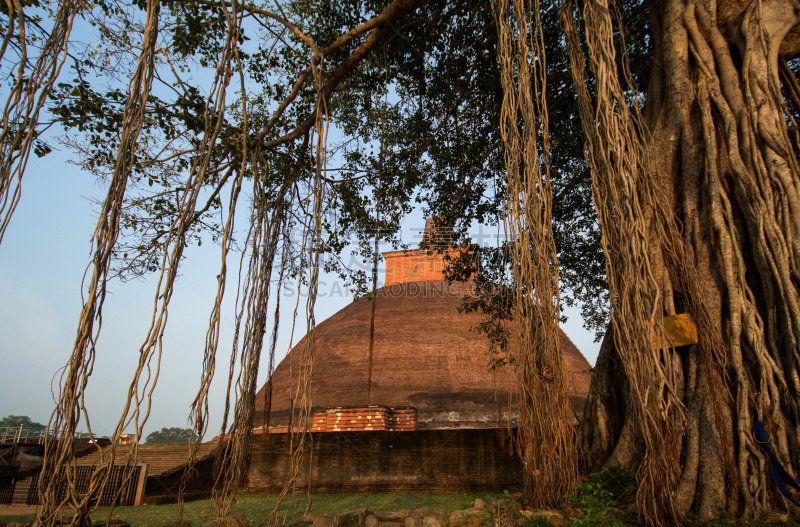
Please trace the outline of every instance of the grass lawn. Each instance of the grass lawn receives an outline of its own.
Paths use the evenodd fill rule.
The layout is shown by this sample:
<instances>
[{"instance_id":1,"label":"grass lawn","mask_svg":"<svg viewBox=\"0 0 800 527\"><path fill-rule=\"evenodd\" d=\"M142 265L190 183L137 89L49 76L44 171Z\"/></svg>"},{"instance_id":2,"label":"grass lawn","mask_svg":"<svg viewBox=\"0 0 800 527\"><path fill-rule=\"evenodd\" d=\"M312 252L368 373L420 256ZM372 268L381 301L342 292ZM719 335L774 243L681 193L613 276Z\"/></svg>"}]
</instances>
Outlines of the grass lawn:
<instances>
[{"instance_id":1,"label":"grass lawn","mask_svg":"<svg viewBox=\"0 0 800 527\"><path fill-rule=\"evenodd\" d=\"M415 494L329 494L312 496L311 514L330 513L338 513L360 508L368 508L372 510L399 510L410 507L425 506L447 512L471 507L476 497L483 499L488 503L502 497L502 493L464 493L442 494L420 493ZM165 527L171 525L177 518L177 504L131 507L118 507L114 509L114 518L126 521L133 527ZM243 513L254 527L265 523L273 509L277 496L273 495L239 495L231 513ZM294 503L287 497L281 507L280 523L290 524L299 520L305 512L308 502L306 495L295 496ZM202 527L208 517L211 501L207 499L186 503L184 507L184 518L192 522L195 527ZM33 520L33 515L0 516L0 522L28 522ZM104 520L108 516L109 508L103 507L91 516L94 521ZM286 519L282 515L287 512Z\"/></svg>"},{"instance_id":2,"label":"grass lawn","mask_svg":"<svg viewBox=\"0 0 800 527\"><path fill-rule=\"evenodd\" d=\"M360 508L367 508L374 511L383 510L397 511L412 507L425 506L444 512L448 512L471 507L477 497L489 503L504 496L500 493L421 494L329 494L312 496L311 514L329 513L336 514ZM133 527L169 527L177 518L177 504L115 508L113 519L125 520ZM240 495L230 514L243 513L254 527L266 524L276 500L276 495ZM800 523L796 519L779 515L752 522L741 522L722 520L709 523L690 517L684 518L688 527L704 527L712 525L716 527L800 527ZM288 498L282 505L278 523L290 524L302 519L307 505L306 495L296 496L292 504ZM203 527L207 521L211 500L207 499L186 503L184 517L196 527ZM628 515L621 521L613 522L607 517L578 518L579 525L633 527L637 525L635 517ZM29 522L35 518L31 515L0 516L0 523ZM108 518L109 507L102 507L92 517L93 521L102 521ZM543 524L530 521L521 527L536 527Z\"/></svg>"}]
</instances>

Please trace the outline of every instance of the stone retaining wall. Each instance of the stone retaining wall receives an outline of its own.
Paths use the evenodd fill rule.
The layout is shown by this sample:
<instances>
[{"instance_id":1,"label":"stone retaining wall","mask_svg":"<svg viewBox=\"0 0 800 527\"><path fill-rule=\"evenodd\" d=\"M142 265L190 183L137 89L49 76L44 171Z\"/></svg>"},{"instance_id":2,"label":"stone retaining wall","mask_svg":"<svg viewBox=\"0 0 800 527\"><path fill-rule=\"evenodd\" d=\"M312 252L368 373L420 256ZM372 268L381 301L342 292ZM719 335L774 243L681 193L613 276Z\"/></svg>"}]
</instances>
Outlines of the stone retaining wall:
<instances>
[{"instance_id":1,"label":"stone retaining wall","mask_svg":"<svg viewBox=\"0 0 800 527\"><path fill-rule=\"evenodd\" d=\"M307 485L309 458L312 464L312 493L497 491L518 489L522 482L522 462L509 452L508 439L511 432L505 429L459 429L455 430L422 430L399 433L376 431L321 433L313 433L304 456L306 465L300 470L299 484ZM263 434L254 439L247 491L272 493L279 492L285 482L290 468L288 455L289 439L288 434Z\"/></svg>"}]
</instances>

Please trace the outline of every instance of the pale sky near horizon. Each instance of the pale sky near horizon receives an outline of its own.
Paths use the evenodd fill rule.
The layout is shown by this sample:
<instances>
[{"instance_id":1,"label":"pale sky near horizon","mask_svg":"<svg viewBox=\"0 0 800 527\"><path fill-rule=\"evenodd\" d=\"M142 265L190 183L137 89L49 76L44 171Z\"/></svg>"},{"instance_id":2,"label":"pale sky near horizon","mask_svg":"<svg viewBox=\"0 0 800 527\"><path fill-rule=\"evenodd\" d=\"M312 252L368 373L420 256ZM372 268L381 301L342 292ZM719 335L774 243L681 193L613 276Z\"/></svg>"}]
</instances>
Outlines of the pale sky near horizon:
<instances>
[{"instance_id":1,"label":"pale sky near horizon","mask_svg":"<svg viewBox=\"0 0 800 527\"><path fill-rule=\"evenodd\" d=\"M46 423L53 408L51 383L70 356L81 305L81 278L91 258L90 238L97 218L90 197L101 198L106 192L90 175L69 164L70 152L56 151L42 159L32 156L23 180L22 198L0 248L0 345L4 368L0 390L0 417L25 414L35 421ZM219 247L211 243L189 249L170 307L160 377L154 394L153 409L144 430L145 434L165 427L186 427L190 405L199 384L205 336L219 269ZM87 391L87 403L94 433L101 436L114 432L152 311L155 281L151 279L125 283L113 282L104 309L103 328L98 345L98 355ZM233 299L239 255L229 255L229 287L223 313L219 365L211 393L212 417L206 441L218 433L222 420L226 375L233 324ZM353 300L331 275L322 275L321 296L317 301L316 318L320 323ZM595 363L599 345L592 334L583 328L578 310L567 310L569 320L562 328L591 363ZM418 211L403 226L403 240L411 246L425 223ZM282 315L279 357L288 349L291 310ZM294 343L306 332L301 303ZM262 362L259 385L266 381L266 368ZM293 304L297 296L291 295L283 304Z\"/></svg>"}]
</instances>

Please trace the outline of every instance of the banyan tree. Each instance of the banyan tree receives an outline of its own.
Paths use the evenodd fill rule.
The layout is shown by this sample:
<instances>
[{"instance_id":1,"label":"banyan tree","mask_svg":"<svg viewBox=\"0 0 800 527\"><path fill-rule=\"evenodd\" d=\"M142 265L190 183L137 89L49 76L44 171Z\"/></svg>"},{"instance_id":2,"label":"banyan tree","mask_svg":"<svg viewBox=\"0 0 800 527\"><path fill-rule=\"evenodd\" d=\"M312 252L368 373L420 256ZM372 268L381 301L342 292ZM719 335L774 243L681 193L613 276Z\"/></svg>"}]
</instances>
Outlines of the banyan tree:
<instances>
[{"instance_id":1,"label":"banyan tree","mask_svg":"<svg viewBox=\"0 0 800 527\"><path fill-rule=\"evenodd\" d=\"M151 327L146 330L116 435L146 422L173 290L187 246L211 237L221 249L216 302L209 316L202 377L190 415L198 438L208 427L208 393L219 345L232 346L224 431L233 438L222 446L216 489L218 515L224 513L247 468L258 368L273 368L280 309L270 302L289 279L302 279L310 291L305 310L309 339L299 366L313 372L315 292L323 255L355 250L376 264L378 240L397 242L398 221L417 201L453 229L453 243L468 244L467 228L476 222L498 226L507 241L494 247L472 246L470 262L454 262L453 277L479 263L485 295L468 307L485 310L490 337L517 339L515 365L522 390L519 452L525 462L528 495L536 506L559 505L581 468L622 467L636 475L638 515L648 525L678 524L684 515L753 517L788 505L775 489L766 453L751 431L757 420L764 422L777 457L791 474L800 467L795 454L800 446L800 86L797 82L800 6L791 0L562 0L552 3L529 0L274 1L274 5L243 0L8 1L0 7L4 108L0 146L0 242L20 199L36 200L20 186L30 154L47 155L55 141L74 149L76 162L108 186L92 241L94 254L82 287L84 305L50 425L71 436L80 421L90 427L82 395L91 374L108 281L153 273L158 277ZM569 409L557 338L561 303L581 304L588 324L604 335L585 418L576 428ZM75 526L84 521L114 459L97 468L87 494L71 488L72 443L66 438L46 452L39 523L51 525L65 504L76 506ZM664 318L681 314L690 321L698 336L690 345L659 344ZM219 343L220 310L224 294L236 295L236 340ZM356 292L369 294L377 276L325 259ZM499 337L491 322L513 313L519 332ZM302 385L297 421L307 419L313 389ZM288 455L300 466L305 433L298 434ZM64 483L72 490L64 496L53 489Z\"/></svg>"}]
</instances>

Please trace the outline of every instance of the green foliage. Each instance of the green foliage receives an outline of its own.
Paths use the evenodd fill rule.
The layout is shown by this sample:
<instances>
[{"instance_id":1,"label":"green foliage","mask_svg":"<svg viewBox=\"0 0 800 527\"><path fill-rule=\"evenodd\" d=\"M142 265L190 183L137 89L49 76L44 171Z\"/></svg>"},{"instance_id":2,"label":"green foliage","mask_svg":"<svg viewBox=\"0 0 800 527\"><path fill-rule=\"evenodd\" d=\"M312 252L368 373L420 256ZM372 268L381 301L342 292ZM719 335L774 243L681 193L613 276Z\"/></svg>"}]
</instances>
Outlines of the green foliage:
<instances>
[{"instance_id":1,"label":"green foliage","mask_svg":"<svg viewBox=\"0 0 800 527\"><path fill-rule=\"evenodd\" d=\"M525 518L516 525L519 527L553 527L554 524L547 518L539 516L540 517Z\"/></svg>"},{"instance_id":2,"label":"green foliage","mask_svg":"<svg viewBox=\"0 0 800 527\"><path fill-rule=\"evenodd\" d=\"M506 175L498 123L503 95L496 52L497 33L491 3L452 0L428 3L394 24L391 35L349 70L328 101L332 143L326 194L322 257L325 271L336 273L357 297L370 291L370 273L361 262L372 262L375 234L385 246L415 246L421 239L401 240L400 223L415 208L422 208L427 216L441 216L454 232L453 244L478 247L467 267L481 270L482 296L473 307L491 315L492 321L483 329L501 349L504 336L499 321L508 319L508 267L502 243L495 239L502 214ZM114 250L113 267L118 277L129 280L157 270L203 130L208 83L227 33L223 11L216 2L166 0L159 15L169 68L162 64L147 102L147 116L137 146L120 221L123 231ZM605 267L572 82L559 27L558 8L542 10L547 59L549 127L553 134L550 161L554 198L553 231L559 257L562 301L565 306L581 306L584 324L600 336L608 318ZM77 153L76 163L103 182L113 174L129 80L138 53L129 36L142 32L142 0L131 6L108 2L87 5L85 16L97 33L86 35L84 49L73 52L83 60L70 62L51 95L50 115L64 131L62 142ZM241 28L239 38L241 66L246 82L249 141L267 143L295 130L312 115L316 92L308 80L271 129L266 127L293 89L298 75L308 64L309 51L296 35L255 14ZM190 243L218 242L231 182L225 174L238 172L242 163L242 98L236 81L229 88L231 102L211 154L210 169L203 182L207 205L201 205L185 234ZM298 196L305 196L314 168L307 134L277 146L259 148L259 162L246 161L245 178L259 177L268 195L288 184L294 196L287 232L300 228L304 212ZM280 1L276 7L322 48L385 9L387 3L368 0ZM625 21L632 30L627 38L636 76L647 79L647 16ZM358 37L325 57L324 76L343 65L365 41ZM307 263L300 258L286 257L289 277ZM622 13L641 9L641 1L624 1ZM37 143L36 155L45 155L51 147ZM475 234L476 225L489 226L491 232ZM246 228L232 242L240 249ZM297 254L291 248L278 254Z\"/></svg>"},{"instance_id":3,"label":"green foliage","mask_svg":"<svg viewBox=\"0 0 800 527\"><path fill-rule=\"evenodd\" d=\"M613 498L617 500L635 491L636 487L636 478L634 474L625 468L618 466L612 466L602 471L590 474L589 478L589 482L601 484L603 488L611 493Z\"/></svg>"},{"instance_id":4,"label":"green foliage","mask_svg":"<svg viewBox=\"0 0 800 527\"><path fill-rule=\"evenodd\" d=\"M9 415L0 420L0 428L7 427L19 428L21 425L24 429L37 430L41 430L45 429L45 425L31 420L28 416L14 415Z\"/></svg>"},{"instance_id":5,"label":"green foliage","mask_svg":"<svg viewBox=\"0 0 800 527\"><path fill-rule=\"evenodd\" d=\"M192 431L193 430L175 427L166 428L148 434L146 440L146 444L166 444L187 443L191 441L192 437Z\"/></svg>"},{"instance_id":6,"label":"green foliage","mask_svg":"<svg viewBox=\"0 0 800 527\"><path fill-rule=\"evenodd\" d=\"M520 491L513 492L513 493L506 489L503 492L503 499L506 504L517 510L528 505L528 498Z\"/></svg>"},{"instance_id":7,"label":"green foliage","mask_svg":"<svg viewBox=\"0 0 800 527\"><path fill-rule=\"evenodd\" d=\"M603 487L603 483L587 481L583 484L572 482L574 493L566 496L571 502L573 506L582 512L582 516L572 520L574 525L590 527L623 527L623 522L619 519L620 513L616 506L613 493Z\"/></svg>"}]
</instances>

